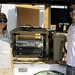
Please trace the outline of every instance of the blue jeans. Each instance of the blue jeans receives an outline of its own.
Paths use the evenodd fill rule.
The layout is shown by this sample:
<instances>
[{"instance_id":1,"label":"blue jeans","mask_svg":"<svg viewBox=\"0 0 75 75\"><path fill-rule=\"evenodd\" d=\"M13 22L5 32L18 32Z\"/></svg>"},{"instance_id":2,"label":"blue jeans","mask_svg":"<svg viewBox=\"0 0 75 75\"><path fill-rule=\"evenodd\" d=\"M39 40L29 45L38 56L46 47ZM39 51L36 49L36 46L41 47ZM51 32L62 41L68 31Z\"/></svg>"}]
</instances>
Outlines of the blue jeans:
<instances>
[{"instance_id":1,"label":"blue jeans","mask_svg":"<svg viewBox=\"0 0 75 75\"><path fill-rule=\"evenodd\" d=\"M66 70L66 75L75 75L75 67L67 65Z\"/></svg>"}]
</instances>

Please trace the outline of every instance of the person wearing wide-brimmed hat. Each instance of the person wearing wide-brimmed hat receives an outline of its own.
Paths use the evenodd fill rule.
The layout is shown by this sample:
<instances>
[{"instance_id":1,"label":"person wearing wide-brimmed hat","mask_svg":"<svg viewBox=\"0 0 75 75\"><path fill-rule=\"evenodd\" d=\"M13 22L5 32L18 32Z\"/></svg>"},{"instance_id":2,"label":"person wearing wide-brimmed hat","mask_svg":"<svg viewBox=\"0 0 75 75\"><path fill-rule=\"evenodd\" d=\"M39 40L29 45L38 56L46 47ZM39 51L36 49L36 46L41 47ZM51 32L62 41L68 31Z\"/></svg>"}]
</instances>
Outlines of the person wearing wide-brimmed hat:
<instances>
[{"instance_id":1,"label":"person wearing wide-brimmed hat","mask_svg":"<svg viewBox=\"0 0 75 75\"><path fill-rule=\"evenodd\" d=\"M0 75L12 75L12 67L13 69L11 57L12 49L10 45L11 41L8 34L8 31L6 30L7 22L8 21L6 15L4 13L0 13Z\"/></svg>"}]
</instances>

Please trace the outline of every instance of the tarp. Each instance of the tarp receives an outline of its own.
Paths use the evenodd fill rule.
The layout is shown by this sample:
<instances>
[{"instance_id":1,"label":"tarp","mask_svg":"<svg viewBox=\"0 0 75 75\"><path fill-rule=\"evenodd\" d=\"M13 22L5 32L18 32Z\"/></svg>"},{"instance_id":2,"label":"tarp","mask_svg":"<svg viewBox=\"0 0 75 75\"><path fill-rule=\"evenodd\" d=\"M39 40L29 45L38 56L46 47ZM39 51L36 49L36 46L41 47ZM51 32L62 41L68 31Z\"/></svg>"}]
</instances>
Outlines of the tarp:
<instances>
[{"instance_id":1,"label":"tarp","mask_svg":"<svg viewBox=\"0 0 75 75\"><path fill-rule=\"evenodd\" d=\"M18 3L22 4L20 3L33 4L43 4L56 5L68 5L68 4L70 0L8 0L4 1L6 0L1 0L0 3L5 3L10 4L14 3L12 4L20 4Z\"/></svg>"}]
</instances>

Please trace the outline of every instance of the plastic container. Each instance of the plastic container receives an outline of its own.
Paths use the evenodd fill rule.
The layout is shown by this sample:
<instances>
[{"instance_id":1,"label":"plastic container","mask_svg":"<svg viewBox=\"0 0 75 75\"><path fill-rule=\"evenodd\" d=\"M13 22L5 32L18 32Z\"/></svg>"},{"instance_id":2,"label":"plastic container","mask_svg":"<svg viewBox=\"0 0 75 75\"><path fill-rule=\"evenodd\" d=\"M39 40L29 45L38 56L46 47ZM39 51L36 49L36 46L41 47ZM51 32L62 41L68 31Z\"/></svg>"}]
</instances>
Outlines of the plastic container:
<instances>
[{"instance_id":1,"label":"plastic container","mask_svg":"<svg viewBox=\"0 0 75 75\"><path fill-rule=\"evenodd\" d=\"M60 58L64 47L63 44L65 44L66 38L66 33L54 33L52 39L53 37L53 60L58 61Z\"/></svg>"}]
</instances>

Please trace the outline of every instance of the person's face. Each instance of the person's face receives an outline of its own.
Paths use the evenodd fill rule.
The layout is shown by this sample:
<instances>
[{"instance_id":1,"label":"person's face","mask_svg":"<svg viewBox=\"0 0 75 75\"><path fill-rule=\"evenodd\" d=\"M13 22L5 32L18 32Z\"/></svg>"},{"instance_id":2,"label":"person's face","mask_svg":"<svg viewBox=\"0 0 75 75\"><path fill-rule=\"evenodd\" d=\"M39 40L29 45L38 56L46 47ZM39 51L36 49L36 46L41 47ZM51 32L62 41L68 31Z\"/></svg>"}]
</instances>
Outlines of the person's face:
<instances>
[{"instance_id":1,"label":"person's face","mask_svg":"<svg viewBox=\"0 0 75 75\"><path fill-rule=\"evenodd\" d=\"M7 23L6 19L2 19L4 18L0 19L0 29L3 29L7 24Z\"/></svg>"},{"instance_id":2,"label":"person's face","mask_svg":"<svg viewBox=\"0 0 75 75\"><path fill-rule=\"evenodd\" d=\"M75 4L74 4L70 6L71 12L70 10L70 15L72 19L75 19Z\"/></svg>"}]
</instances>

